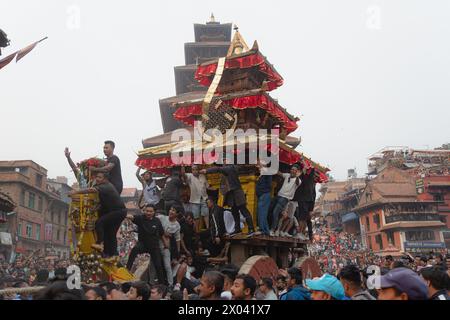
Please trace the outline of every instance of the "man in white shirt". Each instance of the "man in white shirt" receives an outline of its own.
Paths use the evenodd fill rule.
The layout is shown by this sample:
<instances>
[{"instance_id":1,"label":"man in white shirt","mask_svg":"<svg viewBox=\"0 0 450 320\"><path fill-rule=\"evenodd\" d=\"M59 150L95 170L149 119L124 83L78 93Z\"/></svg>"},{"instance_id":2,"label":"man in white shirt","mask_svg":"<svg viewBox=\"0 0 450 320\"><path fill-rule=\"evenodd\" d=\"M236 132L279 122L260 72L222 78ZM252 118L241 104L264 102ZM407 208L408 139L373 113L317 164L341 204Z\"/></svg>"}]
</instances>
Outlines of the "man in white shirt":
<instances>
[{"instance_id":1,"label":"man in white shirt","mask_svg":"<svg viewBox=\"0 0 450 320\"><path fill-rule=\"evenodd\" d=\"M189 211L193 212L194 218L194 223L196 232L200 232L200 218L202 218L206 229L210 228L209 227L209 220L208 215L209 211L207 207L206 201L208 197L207 194L207 189L209 186L205 175L200 173L199 165L192 165L192 173L185 173L183 166L182 169L182 174L184 174L185 180L189 186L190 190Z\"/></svg>"},{"instance_id":2,"label":"man in white shirt","mask_svg":"<svg viewBox=\"0 0 450 320\"><path fill-rule=\"evenodd\" d=\"M280 175L285 179L282 186L274 200L272 215L273 219L272 219L270 235L273 236L276 234L274 232L278 224L280 214L287 205L289 201L293 199L296 189L300 186L301 182L299 177L301 173L297 164L291 167L290 173L283 173L279 172L278 175Z\"/></svg>"},{"instance_id":3,"label":"man in white shirt","mask_svg":"<svg viewBox=\"0 0 450 320\"><path fill-rule=\"evenodd\" d=\"M159 213L156 217L160 219L162 226L164 231L163 240L160 240L160 247L163 260L163 265L166 272L167 280L168 283L171 287L173 284L173 276L171 262L172 259L176 259L178 254L180 251L181 238L180 233L181 226L176 219L177 215L177 209L173 207L169 209L169 217Z\"/></svg>"},{"instance_id":4,"label":"man in white shirt","mask_svg":"<svg viewBox=\"0 0 450 320\"><path fill-rule=\"evenodd\" d=\"M146 171L141 175L140 172L141 168L137 168L136 176L141 183L143 188L142 192L142 196L144 200L145 204L148 204L156 206L159 204L161 196L160 191L155 181L152 176L152 172L148 170Z\"/></svg>"}]
</instances>

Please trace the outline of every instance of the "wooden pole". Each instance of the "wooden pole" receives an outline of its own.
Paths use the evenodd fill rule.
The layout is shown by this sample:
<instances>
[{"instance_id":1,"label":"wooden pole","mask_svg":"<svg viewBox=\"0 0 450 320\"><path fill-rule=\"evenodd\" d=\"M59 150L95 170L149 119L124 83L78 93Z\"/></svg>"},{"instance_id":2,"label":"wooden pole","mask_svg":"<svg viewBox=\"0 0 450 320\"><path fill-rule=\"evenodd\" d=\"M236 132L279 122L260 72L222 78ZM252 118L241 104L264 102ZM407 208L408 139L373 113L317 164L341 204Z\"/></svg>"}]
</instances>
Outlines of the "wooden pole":
<instances>
[{"instance_id":1,"label":"wooden pole","mask_svg":"<svg viewBox=\"0 0 450 320\"><path fill-rule=\"evenodd\" d=\"M4 295L17 294L26 294L35 293L45 288L45 286L35 286L37 287L33 287L13 288L9 288L0 290L0 296Z\"/></svg>"}]
</instances>

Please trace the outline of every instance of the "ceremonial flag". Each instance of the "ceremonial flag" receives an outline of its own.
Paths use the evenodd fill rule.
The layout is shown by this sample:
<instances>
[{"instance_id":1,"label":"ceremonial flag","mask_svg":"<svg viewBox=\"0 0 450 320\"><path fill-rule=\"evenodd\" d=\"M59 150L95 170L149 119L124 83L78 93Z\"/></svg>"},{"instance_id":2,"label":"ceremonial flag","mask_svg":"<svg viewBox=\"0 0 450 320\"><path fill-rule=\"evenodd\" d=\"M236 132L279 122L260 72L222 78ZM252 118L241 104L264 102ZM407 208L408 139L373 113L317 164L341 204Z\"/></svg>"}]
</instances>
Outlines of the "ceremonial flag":
<instances>
[{"instance_id":1,"label":"ceremonial flag","mask_svg":"<svg viewBox=\"0 0 450 320\"><path fill-rule=\"evenodd\" d=\"M8 64L13 60L17 53L17 51L12 54L11 54L0 60L0 69L1 69Z\"/></svg>"},{"instance_id":2,"label":"ceremonial flag","mask_svg":"<svg viewBox=\"0 0 450 320\"><path fill-rule=\"evenodd\" d=\"M33 50L36 45L46 39L48 38L46 37L22 49L11 54L0 60L0 69L1 69L7 65L16 57L16 63L31 51Z\"/></svg>"},{"instance_id":3,"label":"ceremonial flag","mask_svg":"<svg viewBox=\"0 0 450 320\"><path fill-rule=\"evenodd\" d=\"M46 39L48 38L46 37L42 39L22 49L18 51L16 59L16 63L21 59L27 54L33 50L37 44Z\"/></svg>"}]
</instances>

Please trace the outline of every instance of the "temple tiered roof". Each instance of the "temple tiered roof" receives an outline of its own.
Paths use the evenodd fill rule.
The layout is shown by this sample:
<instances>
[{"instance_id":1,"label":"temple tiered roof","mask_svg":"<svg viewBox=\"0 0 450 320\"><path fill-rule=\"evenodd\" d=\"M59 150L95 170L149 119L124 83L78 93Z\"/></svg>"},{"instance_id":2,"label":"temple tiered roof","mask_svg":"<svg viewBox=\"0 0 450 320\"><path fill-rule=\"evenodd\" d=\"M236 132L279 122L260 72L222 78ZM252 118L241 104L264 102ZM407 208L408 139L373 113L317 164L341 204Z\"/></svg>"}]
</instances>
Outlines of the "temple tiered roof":
<instances>
[{"instance_id":1,"label":"temple tiered roof","mask_svg":"<svg viewBox=\"0 0 450 320\"><path fill-rule=\"evenodd\" d=\"M280 162L286 165L300 163L317 168L319 183L327 180L326 173L329 169L314 162L309 158L295 150L300 141L287 135L298 128L297 122L299 118L291 114L269 95L268 91L274 90L283 84L283 78L260 52L257 42L250 49L235 26L235 33L229 45L227 53L198 64L195 71L195 78L205 91L186 92L173 97L160 100L161 109L173 119L190 127L191 139L172 142L172 131L165 130L165 134L143 140L144 149L139 152L136 165L157 172L167 172L173 167L195 163L207 165L219 161L219 153L225 153L226 147L234 147L234 154L244 153L249 155L262 147L273 155L277 155ZM204 139L194 139L192 134L196 129L192 128L195 121L202 121L203 129L217 128L225 135L219 142L207 140L202 130L199 135ZM255 129L255 134L246 136L246 144L237 148L237 142L226 135L226 129ZM199 45L214 38L214 30L205 25L203 29L208 30L209 34L202 38L195 33ZM173 154L189 155L182 159L182 163L174 162ZM260 129L280 129L280 134L266 133ZM192 71L194 67L190 66L176 68L180 72L184 70ZM210 23L223 31L226 27L219 27L213 18ZM230 41L226 37L220 40Z\"/></svg>"}]
</instances>

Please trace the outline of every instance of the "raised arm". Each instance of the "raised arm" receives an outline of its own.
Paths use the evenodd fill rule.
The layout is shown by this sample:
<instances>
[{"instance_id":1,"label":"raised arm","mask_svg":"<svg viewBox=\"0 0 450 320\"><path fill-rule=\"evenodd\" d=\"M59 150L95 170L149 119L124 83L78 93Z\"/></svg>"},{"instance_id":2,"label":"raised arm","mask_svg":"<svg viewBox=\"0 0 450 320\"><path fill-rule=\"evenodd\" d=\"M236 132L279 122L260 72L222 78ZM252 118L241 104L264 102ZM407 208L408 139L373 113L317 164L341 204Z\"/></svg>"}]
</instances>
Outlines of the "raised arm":
<instances>
[{"instance_id":1,"label":"raised arm","mask_svg":"<svg viewBox=\"0 0 450 320\"><path fill-rule=\"evenodd\" d=\"M144 181L140 174L141 169L139 166L136 172L136 175L137 179L142 183L140 184L144 184Z\"/></svg>"},{"instance_id":2,"label":"raised arm","mask_svg":"<svg viewBox=\"0 0 450 320\"><path fill-rule=\"evenodd\" d=\"M66 147L64 151L66 157L69 164L73 171L77 181L78 181L79 177L79 171L77 167L71 158L70 154L71 154L68 147Z\"/></svg>"},{"instance_id":3,"label":"raised arm","mask_svg":"<svg viewBox=\"0 0 450 320\"><path fill-rule=\"evenodd\" d=\"M97 167L90 166L89 169L92 173L98 172L107 173L109 172L114 168L115 164L113 163L108 163L106 166L100 167L97 168Z\"/></svg>"}]
</instances>

